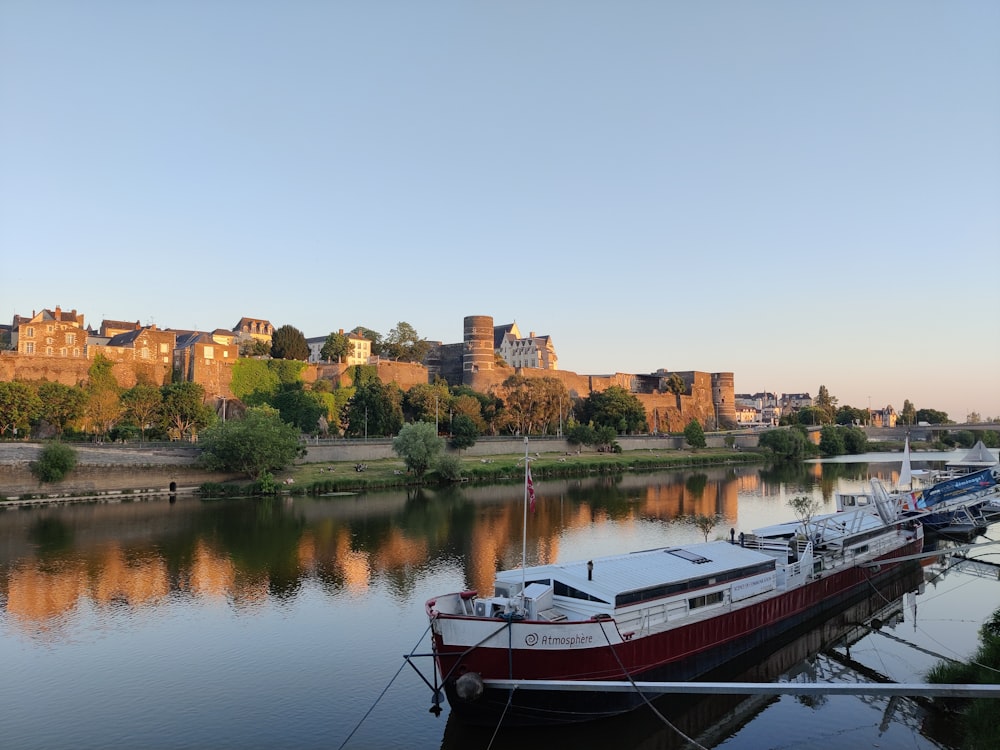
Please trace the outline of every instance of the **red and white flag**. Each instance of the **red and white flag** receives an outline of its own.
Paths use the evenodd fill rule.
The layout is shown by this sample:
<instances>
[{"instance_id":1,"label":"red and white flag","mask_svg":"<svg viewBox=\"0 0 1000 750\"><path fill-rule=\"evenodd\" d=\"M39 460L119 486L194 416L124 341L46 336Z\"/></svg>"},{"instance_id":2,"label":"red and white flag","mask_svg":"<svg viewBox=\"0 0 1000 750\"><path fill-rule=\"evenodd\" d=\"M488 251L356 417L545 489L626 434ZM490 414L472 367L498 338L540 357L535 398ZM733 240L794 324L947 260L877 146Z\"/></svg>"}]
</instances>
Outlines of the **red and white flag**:
<instances>
[{"instance_id":1,"label":"red and white flag","mask_svg":"<svg viewBox=\"0 0 1000 750\"><path fill-rule=\"evenodd\" d=\"M529 507L532 513L535 511L535 494L529 465L527 471L526 486L529 503Z\"/></svg>"}]
</instances>

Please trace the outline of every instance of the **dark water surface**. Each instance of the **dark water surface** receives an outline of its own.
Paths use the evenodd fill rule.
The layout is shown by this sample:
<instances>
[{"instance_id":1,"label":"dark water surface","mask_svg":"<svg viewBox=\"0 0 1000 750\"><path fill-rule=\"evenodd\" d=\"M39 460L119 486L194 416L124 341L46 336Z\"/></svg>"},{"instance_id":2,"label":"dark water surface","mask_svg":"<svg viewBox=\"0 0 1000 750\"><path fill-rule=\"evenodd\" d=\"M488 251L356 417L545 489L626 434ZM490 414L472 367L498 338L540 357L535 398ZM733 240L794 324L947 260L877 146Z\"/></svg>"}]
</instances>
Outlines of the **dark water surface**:
<instances>
[{"instance_id":1,"label":"dark water surface","mask_svg":"<svg viewBox=\"0 0 1000 750\"><path fill-rule=\"evenodd\" d=\"M915 701L851 697L742 699L717 696L693 703L677 697L656 702L672 729L650 710L584 727L550 731L466 729L443 715L430 714L431 692L402 660L405 653L428 650L423 602L441 593L468 588L490 591L494 570L521 563L522 488L516 484L308 499L147 501L0 511L0 748L562 748L682 748L681 731L710 748L931 748L956 746L936 719ZM720 513L726 520L713 537L790 518L787 499L809 493L833 510L833 491L859 488L870 475L892 482L899 456L872 456L869 462L810 464L787 472L744 467L536 483L537 511L528 518L528 564L698 541L702 532L678 520L682 515ZM896 623L829 654L815 655L825 631L812 632L732 676L748 680L852 681L885 676L900 682L919 682L938 654L962 659L975 648L977 629L1000 604L1000 582L989 567L964 565L942 572L936 563L915 570L913 589L923 579L922 592L885 601L885 619ZM999 546L974 550L982 560L1000 562ZM983 542L1000 535L992 526Z\"/></svg>"}]
</instances>

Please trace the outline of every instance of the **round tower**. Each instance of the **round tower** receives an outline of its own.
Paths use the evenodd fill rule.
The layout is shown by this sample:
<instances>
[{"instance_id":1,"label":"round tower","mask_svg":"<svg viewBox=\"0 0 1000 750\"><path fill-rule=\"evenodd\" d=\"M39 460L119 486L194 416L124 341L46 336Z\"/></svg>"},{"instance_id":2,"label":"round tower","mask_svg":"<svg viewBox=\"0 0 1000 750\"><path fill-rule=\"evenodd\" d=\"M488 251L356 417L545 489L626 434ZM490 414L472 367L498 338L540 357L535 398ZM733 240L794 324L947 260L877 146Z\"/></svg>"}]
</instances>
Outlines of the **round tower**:
<instances>
[{"instance_id":1,"label":"round tower","mask_svg":"<svg viewBox=\"0 0 1000 750\"><path fill-rule=\"evenodd\" d=\"M736 423L734 376L733 372L711 373L713 407L715 407L718 419L721 424Z\"/></svg>"},{"instance_id":2,"label":"round tower","mask_svg":"<svg viewBox=\"0 0 1000 750\"><path fill-rule=\"evenodd\" d=\"M492 372L494 368L494 328L492 316L466 316L464 320L463 353L462 360L462 381L464 385L475 387L481 375Z\"/></svg>"}]
</instances>

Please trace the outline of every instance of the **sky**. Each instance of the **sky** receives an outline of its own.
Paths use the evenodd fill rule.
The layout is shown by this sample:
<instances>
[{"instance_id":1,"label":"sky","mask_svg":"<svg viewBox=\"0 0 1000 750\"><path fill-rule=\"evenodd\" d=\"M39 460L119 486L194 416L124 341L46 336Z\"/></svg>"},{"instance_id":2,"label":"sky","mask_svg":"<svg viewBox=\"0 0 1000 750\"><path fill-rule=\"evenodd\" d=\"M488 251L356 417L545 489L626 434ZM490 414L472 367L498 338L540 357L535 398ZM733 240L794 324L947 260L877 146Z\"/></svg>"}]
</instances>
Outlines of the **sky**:
<instances>
[{"instance_id":1,"label":"sky","mask_svg":"<svg viewBox=\"0 0 1000 750\"><path fill-rule=\"evenodd\" d=\"M483 315L553 339L561 369L590 374L696 370L734 372L736 391L816 392L823 384L841 405L935 408L960 421L970 412L1000 417L1000 3L963 1L711 2L549 0L542 2L189 0L0 0L0 320L46 308L76 309L96 328L104 318L182 329L232 328L244 315L295 326L309 338L361 325L386 334L403 321L429 341L460 342L465 316Z\"/></svg>"}]
</instances>

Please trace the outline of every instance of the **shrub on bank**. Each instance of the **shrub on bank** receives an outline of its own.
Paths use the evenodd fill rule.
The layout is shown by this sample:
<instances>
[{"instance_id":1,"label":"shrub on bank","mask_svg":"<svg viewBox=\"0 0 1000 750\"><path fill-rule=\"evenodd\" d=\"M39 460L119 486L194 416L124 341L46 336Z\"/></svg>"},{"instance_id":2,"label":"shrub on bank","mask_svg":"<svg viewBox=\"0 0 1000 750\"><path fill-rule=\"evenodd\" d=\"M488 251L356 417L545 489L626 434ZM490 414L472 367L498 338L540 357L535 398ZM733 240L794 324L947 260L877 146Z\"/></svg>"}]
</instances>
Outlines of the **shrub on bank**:
<instances>
[{"instance_id":1,"label":"shrub on bank","mask_svg":"<svg viewBox=\"0 0 1000 750\"><path fill-rule=\"evenodd\" d=\"M42 483L60 482L75 466L77 461L77 455L75 450L66 444L59 442L54 442L44 445L38 460L30 463L29 468L32 474Z\"/></svg>"}]
</instances>

